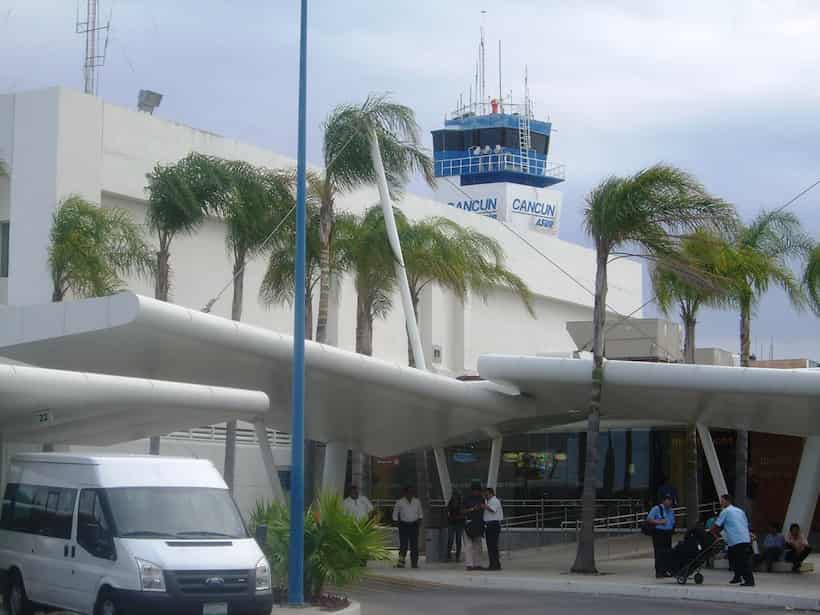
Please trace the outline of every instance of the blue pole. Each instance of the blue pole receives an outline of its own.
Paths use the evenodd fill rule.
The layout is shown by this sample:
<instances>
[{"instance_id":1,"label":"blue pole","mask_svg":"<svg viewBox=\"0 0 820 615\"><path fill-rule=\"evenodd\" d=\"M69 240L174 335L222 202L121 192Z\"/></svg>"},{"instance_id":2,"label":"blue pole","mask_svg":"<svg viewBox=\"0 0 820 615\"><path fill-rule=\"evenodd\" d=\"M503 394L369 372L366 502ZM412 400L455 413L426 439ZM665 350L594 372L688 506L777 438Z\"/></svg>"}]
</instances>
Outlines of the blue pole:
<instances>
[{"instance_id":1,"label":"blue pole","mask_svg":"<svg viewBox=\"0 0 820 615\"><path fill-rule=\"evenodd\" d=\"M292 444L291 489L288 589L289 605L298 606L304 603L304 397L305 296L306 226L306 75L307 53L307 0L301 0L300 51L298 108L297 198L296 217L296 240L292 385Z\"/></svg>"}]
</instances>

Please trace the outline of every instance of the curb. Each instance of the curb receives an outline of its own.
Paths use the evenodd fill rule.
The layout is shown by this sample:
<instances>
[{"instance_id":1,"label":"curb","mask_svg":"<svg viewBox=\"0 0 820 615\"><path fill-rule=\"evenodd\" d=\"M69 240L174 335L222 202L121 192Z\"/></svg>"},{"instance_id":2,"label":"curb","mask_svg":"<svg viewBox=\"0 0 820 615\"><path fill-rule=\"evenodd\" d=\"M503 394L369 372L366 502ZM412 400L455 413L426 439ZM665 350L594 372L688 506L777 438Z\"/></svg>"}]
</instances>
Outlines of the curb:
<instances>
[{"instance_id":1,"label":"curb","mask_svg":"<svg viewBox=\"0 0 820 615\"><path fill-rule=\"evenodd\" d=\"M441 580L437 582L437 586L467 588L484 588L541 592L555 592L578 593L599 596L618 596L665 599L679 599L756 606L761 606L808 611L820 611L820 598L778 593L768 593L754 590L750 592L726 588L668 585L646 585L597 582L592 581L554 580L532 577L498 577L479 575L464 575L460 580ZM372 574L371 577L387 581L395 581L393 577ZM420 580L423 584L428 581Z\"/></svg>"},{"instance_id":2,"label":"curb","mask_svg":"<svg viewBox=\"0 0 820 615\"><path fill-rule=\"evenodd\" d=\"M283 606L285 607L274 608L274 612L281 610L289 610L297 612L303 615L317 614L322 613L333 613L333 615L361 615L362 611L360 602L351 601L350 605L342 610L334 611L329 611L316 607L293 607Z\"/></svg>"}]
</instances>

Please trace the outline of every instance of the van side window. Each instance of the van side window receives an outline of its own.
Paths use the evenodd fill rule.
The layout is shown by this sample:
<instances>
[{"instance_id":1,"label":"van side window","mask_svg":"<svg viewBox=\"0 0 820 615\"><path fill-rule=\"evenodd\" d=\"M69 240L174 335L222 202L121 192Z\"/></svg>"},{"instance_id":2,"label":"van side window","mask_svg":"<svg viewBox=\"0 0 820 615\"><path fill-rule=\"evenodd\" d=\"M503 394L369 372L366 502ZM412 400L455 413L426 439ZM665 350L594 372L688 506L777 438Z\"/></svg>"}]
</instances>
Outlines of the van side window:
<instances>
[{"instance_id":1,"label":"van side window","mask_svg":"<svg viewBox=\"0 0 820 615\"><path fill-rule=\"evenodd\" d=\"M82 490L80 495L77 524L77 543L93 556L106 559L115 559L115 554L113 540L113 533L104 508L99 490Z\"/></svg>"},{"instance_id":2,"label":"van side window","mask_svg":"<svg viewBox=\"0 0 820 615\"><path fill-rule=\"evenodd\" d=\"M4 498L2 514L0 521L0 528L13 531L31 533L68 540L71 536L71 525L76 494L76 490L52 487L17 484L8 484Z\"/></svg>"}]
</instances>

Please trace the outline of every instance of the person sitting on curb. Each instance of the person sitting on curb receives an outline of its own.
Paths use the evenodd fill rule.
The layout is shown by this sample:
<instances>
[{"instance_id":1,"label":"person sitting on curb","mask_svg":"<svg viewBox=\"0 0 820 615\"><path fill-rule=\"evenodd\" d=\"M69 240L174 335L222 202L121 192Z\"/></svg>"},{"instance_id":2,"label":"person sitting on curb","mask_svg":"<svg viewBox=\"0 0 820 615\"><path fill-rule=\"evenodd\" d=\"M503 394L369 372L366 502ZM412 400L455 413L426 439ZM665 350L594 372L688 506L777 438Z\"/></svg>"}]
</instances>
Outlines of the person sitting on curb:
<instances>
[{"instance_id":1,"label":"person sitting on curb","mask_svg":"<svg viewBox=\"0 0 820 615\"><path fill-rule=\"evenodd\" d=\"M772 523L770 526L770 532L764 537L762 549L761 553L755 556L755 563L757 567L764 563L767 572L772 572L773 564L780 560L785 548L786 543L785 539L780 532L778 524Z\"/></svg>"},{"instance_id":2,"label":"person sitting on curb","mask_svg":"<svg viewBox=\"0 0 820 615\"><path fill-rule=\"evenodd\" d=\"M802 533L799 524L793 523L790 527L789 532L785 539L786 549L785 559L792 563L792 572L799 573L801 569L802 563L810 554L812 550Z\"/></svg>"}]
</instances>

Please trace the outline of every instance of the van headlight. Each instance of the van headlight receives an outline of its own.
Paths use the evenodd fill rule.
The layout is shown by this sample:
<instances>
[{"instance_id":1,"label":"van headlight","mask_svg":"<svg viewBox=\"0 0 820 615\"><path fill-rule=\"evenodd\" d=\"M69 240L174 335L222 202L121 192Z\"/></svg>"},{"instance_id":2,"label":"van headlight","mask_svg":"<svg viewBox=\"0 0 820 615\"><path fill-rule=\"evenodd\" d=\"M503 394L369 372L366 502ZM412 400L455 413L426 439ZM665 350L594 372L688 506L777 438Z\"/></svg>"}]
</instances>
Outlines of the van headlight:
<instances>
[{"instance_id":1,"label":"van headlight","mask_svg":"<svg viewBox=\"0 0 820 615\"><path fill-rule=\"evenodd\" d=\"M164 576L162 569L154 563L143 560L137 558L136 560L138 567L142 591L162 592L166 591Z\"/></svg>"},{"instance_id":2,"label":"van headlight","mask_svg":"<svg viewBox=\"0 0 820 615\"><path fill-rule=\"evenodd\" d=\"M271 574L270 567L265 557L263 557L257 562L255 569L255 588L256 592L265 592L271 590Z\"/></svg>"}]
</instances>

